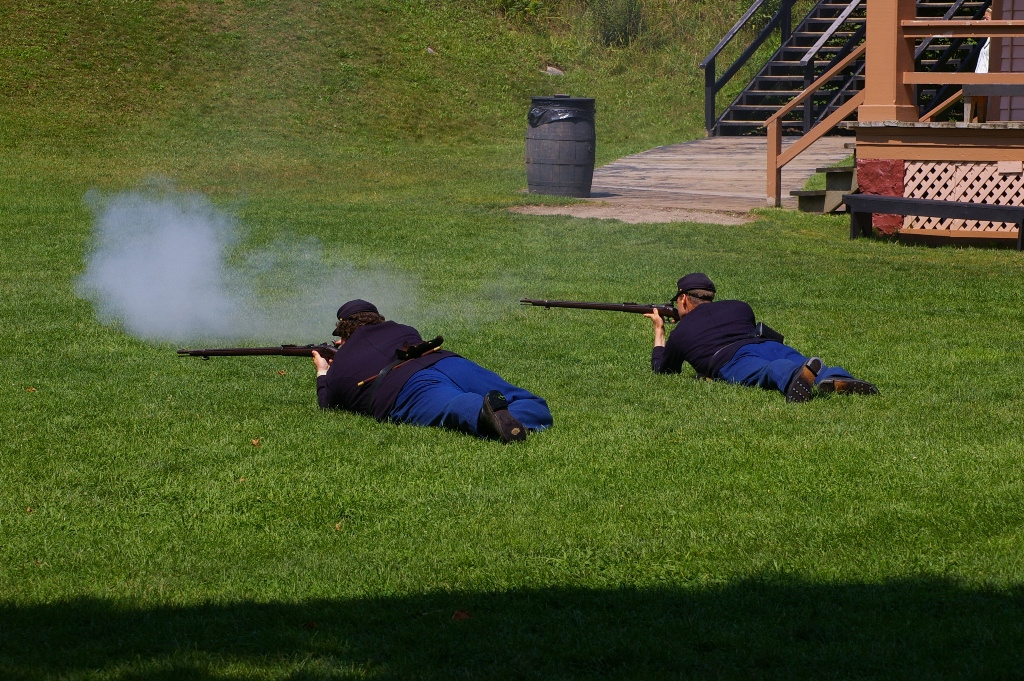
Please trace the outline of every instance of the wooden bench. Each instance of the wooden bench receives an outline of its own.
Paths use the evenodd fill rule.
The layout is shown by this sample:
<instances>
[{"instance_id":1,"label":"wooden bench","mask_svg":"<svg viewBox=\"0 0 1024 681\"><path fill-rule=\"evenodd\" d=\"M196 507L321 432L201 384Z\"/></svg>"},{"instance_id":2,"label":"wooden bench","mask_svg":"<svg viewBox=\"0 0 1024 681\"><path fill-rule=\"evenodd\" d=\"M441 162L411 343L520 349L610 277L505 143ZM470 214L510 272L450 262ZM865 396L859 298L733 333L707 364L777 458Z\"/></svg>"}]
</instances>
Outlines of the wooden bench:
<instances>
[{"instance_id":1,"label":"wooden bench","mask_svg":"<svg viewBox=\"0 0 1024 681\"><path fill-rule=\"evenodd\" d=\"M1013 206L936 200L865 194L845 194L843 200L851 217L850 238L872 235L872 214L890 214L957 219L980 220L996 222L1016 223L1016 234L1009 232L976 232L971 235L989 238L1015 238L1017 251L1024 249L1024 206Z\"/></svg>"}]
</instances>

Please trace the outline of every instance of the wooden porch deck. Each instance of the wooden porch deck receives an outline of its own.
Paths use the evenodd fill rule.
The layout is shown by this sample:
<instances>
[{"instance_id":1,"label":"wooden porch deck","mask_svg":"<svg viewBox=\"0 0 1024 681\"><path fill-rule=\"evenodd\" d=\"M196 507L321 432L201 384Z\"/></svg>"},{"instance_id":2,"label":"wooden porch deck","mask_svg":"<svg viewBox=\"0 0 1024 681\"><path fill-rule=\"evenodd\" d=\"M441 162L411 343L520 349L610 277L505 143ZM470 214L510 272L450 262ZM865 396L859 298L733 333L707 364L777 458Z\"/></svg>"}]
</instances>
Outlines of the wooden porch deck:
<instances>
[{"instance_id":1,"label":"wooden porch deck","mask_svg":"<svg viewBox=\"0 0 1024 681\"><path fill-rule=\"evenodd\" d=\"M565 206L516 206L512 211L533 214L560 214L586 218L610 218L633 223L686 221L725 224L741 224L752 219L747 213L752 209L766 207L766 138L742 136L709 138L665 146L622 158L595 169L590 199L584 203ZM836 164L854 152L844 147L855 139L848 136L822 137L782 170L783 207L796 209L796 199L789 196L789 191L802 188L816 168ZM796 138L784 138L783 149Z\"/></svg>"},{"instance_id":2,"label":"wooden porch deck","mask_svg":"<svg viewBox=\"0 0 1024 681\"><path fill-rule=\"evenodd\" d=\"M707 138L658 148L619 159L595 170L590 200L618 204L640 204L681 209L743 212L766 206L766 137L744 137ZM835 164L853 153L843 145L853 141L851 137L834 136L821 138L782 170L783 206L796 208L796 199L788 195L790 190L801 189L816 168ZM796 138L785 138L783 149Z\"/></svg>"}]
</instances>

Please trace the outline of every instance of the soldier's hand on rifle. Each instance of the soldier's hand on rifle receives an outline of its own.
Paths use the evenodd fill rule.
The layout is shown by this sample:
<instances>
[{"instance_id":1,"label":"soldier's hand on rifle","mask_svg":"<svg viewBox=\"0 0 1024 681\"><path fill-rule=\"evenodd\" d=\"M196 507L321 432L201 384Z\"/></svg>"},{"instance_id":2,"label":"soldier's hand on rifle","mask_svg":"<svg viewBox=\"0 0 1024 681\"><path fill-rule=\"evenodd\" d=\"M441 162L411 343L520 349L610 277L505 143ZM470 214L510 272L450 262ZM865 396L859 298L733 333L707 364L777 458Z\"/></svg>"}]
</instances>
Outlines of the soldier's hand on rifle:
<instances>
[{"instance_id":1,"label":"soldier's hand on rifle","mask_svg":"<svg viewBox=\"0 0 1024 681\"><path fill-rule=\"evenodd\" d=\"M644 316L649 318L652 320L654 328L654 347L662 347L665 345L664 324L664 320L656 308L649 313L645 313Z\"/></svg>"},{"instance_id":2,"label":"soldier's hand on rifle","mask_svg":"<svg viewBox=\"0 0 1024 681\"><path fill-rule=\"evenodd\" d=\"M312 351L312 357L318 376L327 372L332 361L323 358L317 351Z\"/></svg>"},{"instance_id":3,"label":"soldier's hand on rifle","mask_svg":"<svg viewBox=\"0 0 1024 681\"><path fill-rule=\"evenodd\" d=\"M664 320L657 309L653 309L652 311L643 315L644 316L651 319L654 325L655 329L664 329Z\"/></svg>"}]
</instances>

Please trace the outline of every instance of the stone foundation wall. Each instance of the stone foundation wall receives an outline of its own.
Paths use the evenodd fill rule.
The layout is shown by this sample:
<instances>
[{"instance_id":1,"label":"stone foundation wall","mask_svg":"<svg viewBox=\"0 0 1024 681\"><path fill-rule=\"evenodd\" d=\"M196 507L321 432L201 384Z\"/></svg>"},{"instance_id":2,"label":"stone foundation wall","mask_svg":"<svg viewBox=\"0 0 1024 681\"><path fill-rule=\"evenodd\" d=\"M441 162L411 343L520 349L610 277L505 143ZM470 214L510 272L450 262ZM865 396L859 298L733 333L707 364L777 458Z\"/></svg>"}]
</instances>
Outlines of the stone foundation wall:
<instances>
[{"instance_id":1,"label":"stone foundation wall","mask_svg":"<svg viewBox=\"0 0 1024 681\"><path fill-rule=\"evenodd\" d=\"M860 193L904 197L904 160L894 159L870 159L862 160L858 159L856 163L857 169L857 181ZM880 234L887 236L894 236L903 224L903 216L890 214L877 214L873 216L872 227Z\"/></svg>"}]
</instances>

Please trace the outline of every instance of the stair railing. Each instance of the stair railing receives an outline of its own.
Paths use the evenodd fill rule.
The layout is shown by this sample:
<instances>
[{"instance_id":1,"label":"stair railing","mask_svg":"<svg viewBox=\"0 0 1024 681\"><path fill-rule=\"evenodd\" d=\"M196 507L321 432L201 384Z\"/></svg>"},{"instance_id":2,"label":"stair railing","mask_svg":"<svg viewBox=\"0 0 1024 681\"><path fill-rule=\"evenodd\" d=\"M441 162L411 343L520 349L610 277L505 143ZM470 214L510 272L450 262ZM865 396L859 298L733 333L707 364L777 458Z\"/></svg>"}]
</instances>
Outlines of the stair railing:
<instances>
[{"instance_id":1,"label":"stair railing","mask_svg":"<svg viewBox=\"0 0 1024 681\"><path fill-rule=\"evenodd\" d=\"M936 117L948 109L962 97L962 88L955 88L955 93L937 105L934 106L925 113L920 116L920 122L930 122Z\"/></svg>"},{"instance_id":2,"label":"stair railing","mask_svg":"<svg viewBox=\"0 0 1024 681\"><path fill-rule=\"evenodd\" d=\"M782 130L781 119L796 108L833 77L857 59L863 56L867 45L863 43L827 71L786 105L780 109L766 121L767 135L767 183L766 192L768 204L777 207L781 206L781 178L782 168L856 110L864 102L865 94L863 89L788 147L784 153L782 149Z\"/></svg>"},{"instance_id":3,"label":"stair railing","mask_svg":"<svg viewBox=\"0 0 1024 681\"><path fill-rule=\"evenodd\" d=\"M864 60L859 60L843 78L831 99L823 106L811 126L819 122L845 100L847 96L852 96L860 89L856 87L859 79L863 79L865 68ZM862 25L843 47L825 67L824 70L829 70L860 44L862 44L866 36L866 25Z\"/></svg>"},{"instance_id":4,"label":"stair railing","mask_svg":"<svg viewBox=\"0 0 1024 681\"><path fill-rule=\"evenodd\" d=\"M705 73L705 126L707 135L712 136L717 120L716 98L718 93L748 61L773 32L776 28L780 29L782 45L788 40L792 30L792 8L796 0L782 0L779 8L746 49L723 73L721 77L716 76L716 59L725 48L769 0L756 0L745 13L702 61L699 66Z\"/></svg>"},{"instance_id":5,"label":"stair railing","mask_svg":"<svg viewBox=\"0 0 1024 681\"><path fill-rule=\"evenodd\" d=\"M865 0L850 0L845 9L834 19L832 23L806 52L799 62L804 78L804 89L808 88L814 80L815 59L819 51L834 35L843 24L848 20L850 16ZM802 132L807 133L812 126L813 114L813 99L809 97L804 100ZM862 38L865 31L862 25L845 47L843 52L852 49L852 44ZM836 59L843 57L842 52Z\"/></svg>"},{"instance_id":6,"label":"stair railing","mask_svg":"<svg viewBox=\"0 0 1024 681\"><path fill-rule=\"evenodd\" d=\"M949 107L949 100L954 100L960 95L961 89L951 85L940 85L936 88L931 104L932 108L922 115L921 121L930 120ZM960 38L951 41L931 69L937 71L950 60L965 40ZM930 37L922 41L915 51L915 67L919 67L924 54L931 48L936 38ZM966 0L957 0L944 14L943 19L949 20L958 15ZM987 0L975 9L973 16L974 20L981 20L985 12L991 5L991 0ZM961 63L959 70L963 70L962 65L980 52L983 43L979 42L970 52L966 60ZM935 107L934 102L945 96L948 98L940 105Z\"/></svg>"},{"instance_id":7,"label":"stair railing","mask_svg":"<svg viewBox=\"0 0 1024 681\"><path fill-rule=\"evenodd\" d=\"M935 40L933 36L922 41L920 45L915 50L915 63L919 64L922 54L929 49ZM960 11L966 0L956 0L952 6L945 12L942 18L946 20L952 19ZM982 19L984 13L991 5L991 0L989 0L977 8L973 16L974 19L978 20ZM957 45L964 41L952 41ZM942 63L950 57L946 56ZM947 50L946 54L950 53Z\"/></svg>"}]
</instances>

